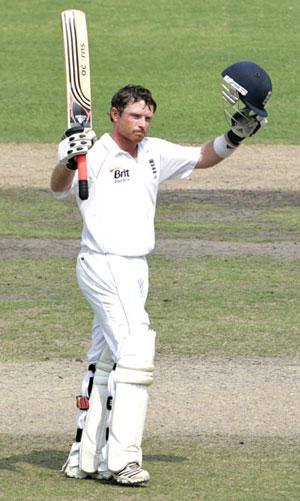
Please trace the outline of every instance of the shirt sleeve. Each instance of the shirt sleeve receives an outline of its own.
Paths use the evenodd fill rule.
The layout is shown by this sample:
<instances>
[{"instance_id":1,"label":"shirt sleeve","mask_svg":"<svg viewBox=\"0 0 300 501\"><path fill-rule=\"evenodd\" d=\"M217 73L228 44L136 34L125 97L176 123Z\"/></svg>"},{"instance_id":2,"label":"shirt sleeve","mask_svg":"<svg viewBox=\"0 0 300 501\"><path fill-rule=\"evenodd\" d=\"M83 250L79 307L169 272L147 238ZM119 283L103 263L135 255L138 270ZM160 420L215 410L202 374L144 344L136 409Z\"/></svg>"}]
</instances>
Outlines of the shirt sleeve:
<instances>
[{"instance_id":1,"label":"shirt sleeve","mask_svg":"<svg viewBox=\"0 0 300 501\"><path fill-rule=\"evenodd\" d=\"M160 170L160 182L171 179L183 179L189 176L192 172L200 157L201 147L185 146L180 145L164 140L158 140L158 146L160 150L161 167Z\"/></svg>"}]
</instances>

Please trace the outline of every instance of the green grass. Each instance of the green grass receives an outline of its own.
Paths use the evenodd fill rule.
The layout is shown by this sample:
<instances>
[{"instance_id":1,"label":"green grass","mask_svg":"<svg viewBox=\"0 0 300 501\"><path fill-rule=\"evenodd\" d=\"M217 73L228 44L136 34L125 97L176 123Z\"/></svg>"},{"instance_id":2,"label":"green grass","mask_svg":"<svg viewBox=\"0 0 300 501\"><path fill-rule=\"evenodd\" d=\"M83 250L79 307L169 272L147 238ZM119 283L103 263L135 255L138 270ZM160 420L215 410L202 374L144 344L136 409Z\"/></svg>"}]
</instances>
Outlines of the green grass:
<instances>
[{"instance_id":1,"label":"green grass","mask_svg":"<svg viewBox=\"0 0 300 501\"><path fill-rule=\"evenodd\" d=\"M299 37L298 22L300 7L298 0L291 0L287 4L279 0L254 0L250 2L232 0L229 4L216 0L210 2L167 0L139 1L127 0L79 1L13 0L8 3L1 0L3 14L0 41L3 48L1 59L1 92L6 119L1 135L1 142L57 142L66 123L65 85L62 40L60 24L60 11L69 8L80 8L87 13L92 67L92 89L94 109L94 127L99 135L111 125L106 115L112 94L122 85L129 82L139 82L151 88L159 106L152 133L181 142L202 142L225 130L220 95L220 73L228 65L243 59L253 60L265 67L272 77L274 90L270 106L270 126L248 142L289 143L299 144L300 117L294 112L299 106L300 97L298 87L299 61L298 55Z\"/></svg>"},{"instance_id":2,"label":"green grass","mask_svg":"<svg viewBox=\"0 0 300 501\"><path fill-rule=\"evenodd\" d=\"M0 477L2 487L0 498L8 500L52 500L57 499L88 500L105 499L105 501L141 501L145 500L170 501L179 499L221 501L237 500L250 501L257 500L283 500L296 501L299 497L299 448L291 446L287 449L281 442L263 440L255 444L245 441L242 445L237 437L232 437L231 442L224 445L208 445L197 443L184 445L152 441L144 443L145 467L151 471L151 481L146 487L128 488L92 481L79 481L67 479L58 473L67 451L63 451L58 444L65 440L64 435L39 437L11 437L3 436L1 442ZM6 441L13 441L13 452Z\"/></svg>"},{"instance_id":3,"label":"green grass","mask_svg":"<svg viewBox=\"0 0 300 501\"><path fill-rule=\"evenodd\" d=\"M299 310L300 278L298 261L282 261L268 257L219 257L185 258L183 250L179 259L154 255L150 257L150 291L147 306L153 326L158 332L157 353L184 355L218 353L259 356L292 353L299 350ZM75 275L75 261L76 251L74 247L74 256L69 258L40 253L40 258L22 257L1 259L0 305L2 340L1 360L36 360L52 358L84 358L89 340L92 315L90 308L78 288ZM180 246L180 238L245 242L286 242L292 245L299 240L299 210L297 198L292 195L247 193L242 197L212 193L204 197L204 191L180 194L162 193L158 203L157 222L158 235L162 238L175 238L173 246ZM61 240L62 249L66 238L79 240L81 221L73 199L57 202L47 191L3 190L0 199L0 234L2 238L31 239L45 238L49 249L53 238Z\"/></svg>"},{"instance_id":4,"label":"green grass","mask_svg":"<svg viewBox=\"0 0 300 501\"><path fill-rule=\"evenodd\" d=\"M299 29L300 3L296 0L285 3L280 0L220 1L140 0L93 0L30 0L5 2L0 0L2 23L0 32L1 54L1 93L5 118L1 133L1 143L57 143L66 124L65 84L60 12L68 8L79 8L87 12L91 54L94 127L99 135L110 127L107 113L112 93L127 82L141 83L151 88L158 103L158 110L151 134L186 143L200 143L226 130L220 95L220 73L229 64L244 59L256 61L270 73L273 83L273 95L269 105L269 127L246 142L299 144ZM299 500L299 447L289 442L232 438L218 442L194 438L187 445L178 436L168 443L151 440L144 443L145 465L152 474L151 484L141 490L64 479L58 472L68 452L67 438L62 430L57 436L0 436L0 500L104 499L108 500L209 500L214 501ZM147 310L158 333L158 354L195 355L278 355L299 353L299 262L275 260L263 257L239 258L212 257L172 259L154 255L150 259L151 284ZM78 289L75 277L75 258L48 257L1 258L0 306L1 362L84 358L89 341L92 312ZM182 201L162 201L158 208L157 228L160 238L196 238L246 242L299 242L299 204L294 200L272 205L270 195L258 203L257 196L246 208L231 198ZM0 234L2 239L79 239L81 221L73 200L56 202L47 191L1 190L0 205Z\"/></svg>"},{"instance_id":5,"label":"green grass","mask_svg":"<svg viewBox=\"0 0 300 501\"><path fill-rule=\"evenodd\" d=\"M78 289L75 276L75 259L61 259L57 258L36 260L24 259L6 260L1 265L2 280L0 288L1 306L1 321L2 341L1 360L42 360L54 358L69 358L84 357L90 335L90 329L92 318L91 310Z\"/></svg>"},{"instance_id":6,"label":"green grass","mask_svg":"<svg viewBox=\"0 0 300 501\"><path fill-rule=\"evenodd\" d=\"M66 198L64 201L58 201L47 191L19 190L13 189L11 190L1 190L0 205L0 232L1 238L15 238L19 239L30 238L62 239L73 238L79 239L81 230L81 217L77 208L76 203L73 197ZM10 211L6 210L9 205Z\"/></svg>"},{"instance_id":7,"label":"green grass","mask_svg":"<svg viewBox=\"0 0 300 501\"><path fill-rule=\"evenodd\" d=\"M280 200L268 193L268 200L264 192L253 194L246 192L242 194L229 193L221 198L215 191L210 201L205 200L208 195L203 191L187 191L173 199L172 195L165 193L160 194L157 210L156 223L157 237L162 238L195 238L209 240L222 240L242 242L258 242L287 241L300 242L300 209L297 197L285 198L282 194ZM81 228L81 217L73 197L69 197L62 201L58 201L47 191L10 189L12 190L1 190L0 205L0 232L1 238L12 238L79 239Z\"/></svg>"},{"instance_id":8,"label":"green grass","mask_svg":"<svg viewBox=\"0 0 300 501\"><path fill-rule=\"evenodd\" d=\"M220 258L214 257L181 259L176 261L154 255L150 260L151 286L147 306L153 326L158 333L157 352L162 354L193 355L216 353L220 355L227 354L264 356L269 355L292 354L299 349L299 326L300 278L298 262L282 262L266 258ZM74 258L58 258L5 260L1 262L0 302L2 341L1 360L38 360L52 358L84 358L89 339L92 316L90 308L77 287L74 269L75 265Z\"/></svg>"},{"instance_id":9,"label":"green grass","mask_svg":"<svg viewBox=\"0 0 300 501\"><path fill-rule=\"evenodd\" d=\"M184 211L184 219L182 219L182 210L180 214L173 213L172 217L162 217L159 211L156 223L157 236L161 238L195 238L209 240L222 240L240 242L246 242L259 243L276 241L287 242L291 240L298 243L300 240L299 222L300 218L300 207L289 207L285 209L279 209L275 208L267 211L258 211L254 216L236 213L228 221L225 215L220 215L215 207L208 211L206 210L202 211L198 204L198 218L197 213L193 212L193 217L190 221L187 214Z\"/></svg>"},{"instance_id":10,"label":"green grass","mask_svg":"<svg viewBox=\"0 0 300 501\"><path fill-rule=\"evenodd\" d=\"M162 238L194 238L206 240L211 240L260 243L265 242L300 242L299 222L300 214L299 199L298 195L293 193L244 191L192 190L187 190L183 192L160 192L156 216L157 237Z\"/></svg>"},{"instance_id":11,"label":"green grass","mask_svg":"<svg viewBox=\"0 0 300 501\"><path fill-rule=\"evenodd\" d=\"M159 334L158 347L163 353L192 354L210 353L248 355L277 355L281 353L293 353L299 351L299 295L300 277L298 263L279 262L268 258L225 258L211 257L182 259L175 261L171 259L152 257L151 262L151 286L149 300L149 309L153 323Z\"/></svg>"}]
</instances>

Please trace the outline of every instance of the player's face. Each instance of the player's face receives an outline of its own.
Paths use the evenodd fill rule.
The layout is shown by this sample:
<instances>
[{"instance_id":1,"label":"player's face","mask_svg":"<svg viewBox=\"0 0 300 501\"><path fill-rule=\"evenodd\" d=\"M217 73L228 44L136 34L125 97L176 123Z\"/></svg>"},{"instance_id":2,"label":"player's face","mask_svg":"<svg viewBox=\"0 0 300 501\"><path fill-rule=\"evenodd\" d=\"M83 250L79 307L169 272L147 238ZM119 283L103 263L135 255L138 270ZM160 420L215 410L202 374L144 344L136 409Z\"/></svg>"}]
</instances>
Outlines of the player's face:
<instances>
[{"instance_id":1,"label":"player's face","mask_svg":"<svg viewBox=\"0 0 300 501\"><path fill-rule=\"evenodd\" d=\"M112 116L114 123L114 129L117 134L127 141L138 143L143 139L149 130L151 122L154 112L153 107L148 107L144 101L137 101L139 102L128 103L121 115L116 108L112 108Z\"/></svg>"}]
</instances>

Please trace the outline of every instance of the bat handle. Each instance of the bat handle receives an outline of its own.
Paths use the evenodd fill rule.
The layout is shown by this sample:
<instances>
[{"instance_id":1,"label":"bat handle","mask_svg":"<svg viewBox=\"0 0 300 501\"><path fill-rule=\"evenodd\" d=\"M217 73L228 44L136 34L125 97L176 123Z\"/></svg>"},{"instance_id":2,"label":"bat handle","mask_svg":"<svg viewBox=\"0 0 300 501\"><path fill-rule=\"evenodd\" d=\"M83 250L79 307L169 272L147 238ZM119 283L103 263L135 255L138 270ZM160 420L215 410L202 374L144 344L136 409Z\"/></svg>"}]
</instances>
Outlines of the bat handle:
<instances>
[{"instance_id":1,"label":"bat handle","mask_svg":"<svg viewBox=\"0 0 300 501\"><path fill-rule=\"evenodd\" d=\"M86 156L84 155L79 155L77 158L78 171L79 187L79 196L81 200L87 200L89 195L88 190L88 184L87 167Z\"/></svg>"}]
</instances>

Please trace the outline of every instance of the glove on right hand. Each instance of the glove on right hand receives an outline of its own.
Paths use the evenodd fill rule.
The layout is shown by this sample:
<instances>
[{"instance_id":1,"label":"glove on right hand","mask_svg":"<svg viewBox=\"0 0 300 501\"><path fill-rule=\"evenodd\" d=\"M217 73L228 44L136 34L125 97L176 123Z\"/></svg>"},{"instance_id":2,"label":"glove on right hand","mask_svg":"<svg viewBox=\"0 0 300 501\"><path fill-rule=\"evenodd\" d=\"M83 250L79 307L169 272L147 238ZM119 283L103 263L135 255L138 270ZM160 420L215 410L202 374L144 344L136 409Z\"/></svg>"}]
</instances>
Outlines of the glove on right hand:
<instances>
[{"instance_id":1,"label":"glove on right hand","mask_svg":"<svg viewBox=\"0 0 300 501\"><path fill-rule=\"evenodd\" d=\"M96 139L96 133L92 130L85 132L83 127L79 125L71 128L65 131L61 141L58 147L58 158L59 162L66 166L71 170L77 170L77 164L76 157L79 155L86 155L88 151L93 145Z\"/></svg>"},{"instance_id":2,"label":"glove on right hand","mask_svg":"<svg viewBox=\"0 0 300 501\"><path fill-rule=\"evenodd\" d=\"M255 134L260 128L264 127L268 123L267 119L256 114L247 107L238 111L233 114L231 120L232 126L227 134L228 138L234 145L238 145L242 140Z\"/></svg>"}]
</instances>

